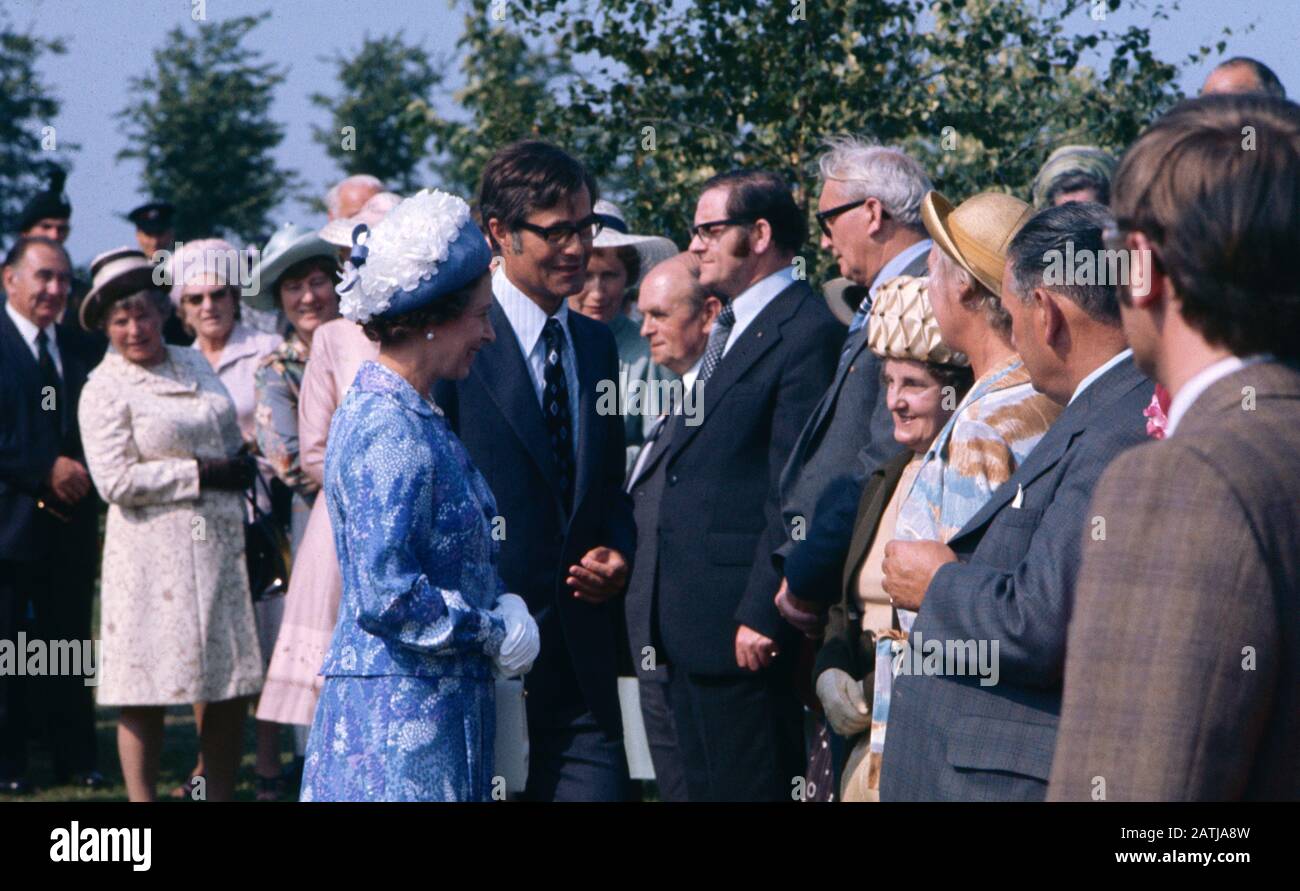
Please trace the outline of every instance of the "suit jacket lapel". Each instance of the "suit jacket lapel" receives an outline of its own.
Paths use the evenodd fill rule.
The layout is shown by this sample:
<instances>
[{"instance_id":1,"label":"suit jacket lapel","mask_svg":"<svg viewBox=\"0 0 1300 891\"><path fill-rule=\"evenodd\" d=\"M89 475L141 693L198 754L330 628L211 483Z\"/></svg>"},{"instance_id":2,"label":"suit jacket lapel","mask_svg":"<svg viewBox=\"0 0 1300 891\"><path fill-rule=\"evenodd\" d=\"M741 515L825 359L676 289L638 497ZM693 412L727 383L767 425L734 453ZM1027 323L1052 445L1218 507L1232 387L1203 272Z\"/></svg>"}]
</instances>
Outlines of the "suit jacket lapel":
<instances>
[{"instance_id":1,"label":"suit jacket lapel","mask_svg":"<svg viewBox=\"0 0 1300 891\"><path fill-rule=\"evenodd\" d=\"M785 289L764 308L725 355L699 394L700 404L698 414L700 423L692 426L685 424L685 414L674 416L670 422L670 429L664 433L671 436L668 454L674 458L707 422L710 416L708 405L718 404L728 390L768 351L780 342L780 327L796 310L803 295L797 292L802 283L797 281Z\"/></svg>"},{"instance_id":2,"label":"suit jacket lapel","mask_svg":"<svg viewBox=\"0 0 1300 891\"><path fill-rule=\"evenodd\" d=\"M495 341L484 347L471 372L481 379L486 390L547 481L558 501L560 495L556 482L558 471L530 372L524 361L517 336L499 303L494 300L489 316L497 335Z\"/></svg>"},{"instance_id":3,"label":"suit jacket lapel","mask_svg":"<svg viewBox=\"0 0 1300 891\"><path fill-rule=\"evenodd\" d=\"M40 371L36 358L32 355L26 343L1 304L0 305L0 337L8 350L16 356L16 368L27 380L20 392L40 393ZM6 382L6 386L11 384Z\"/></svg>"}]
</instances>

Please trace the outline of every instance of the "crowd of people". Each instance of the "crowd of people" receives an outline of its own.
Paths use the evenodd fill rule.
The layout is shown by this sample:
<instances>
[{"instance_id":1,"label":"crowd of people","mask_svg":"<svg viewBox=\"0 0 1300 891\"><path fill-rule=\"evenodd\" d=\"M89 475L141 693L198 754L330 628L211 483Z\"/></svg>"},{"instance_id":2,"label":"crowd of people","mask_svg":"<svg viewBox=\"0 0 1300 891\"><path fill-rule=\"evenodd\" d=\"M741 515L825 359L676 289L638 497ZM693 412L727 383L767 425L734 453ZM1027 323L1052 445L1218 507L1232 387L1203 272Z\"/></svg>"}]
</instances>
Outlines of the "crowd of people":
<instances>
[{"instance_id":1,"label":"crowd of people","mask_svg":"<svg viewBox=\"0 0 1300 891\"><path fill-rule=\"evenodd\" d=\"M1300 111L1263 63L1236 57L1212 71L1202 91L1155 121L1118 160L1094 146L1064 145L1049 155L1028 197L990 191L950 201L907 152L851 136L829 137L817 174L817 236L841 275L818 291L801 275L809 225L787 180L765 169L722 172L700 186L685 252L665 236L635 233L580 160L540 139L501 147L485 167L474 201L431 188L403 198L372 176L351 176L329 191L323 229L285 225L252 254L214 237L176 244L165 200L132 211L140 246L101 253L79 284L64 247L72 213L59 176L29 202L4 262L0 352L0 640L102 641L95 678L0 670L0 793L30 793L29 744L48 744L57 782L102 788L93 704L116 707L120 767L132 801L157 797L166 708L193 707L201 757L173 797L233 798L252 708L258 799L628 801L647 794L668 801L1300 799L1300 291L1283 260L1300 240ZM296 757L282 767L285 725ZM90 628L97 578L101 624Z\"/></svg>"}]
</instances>

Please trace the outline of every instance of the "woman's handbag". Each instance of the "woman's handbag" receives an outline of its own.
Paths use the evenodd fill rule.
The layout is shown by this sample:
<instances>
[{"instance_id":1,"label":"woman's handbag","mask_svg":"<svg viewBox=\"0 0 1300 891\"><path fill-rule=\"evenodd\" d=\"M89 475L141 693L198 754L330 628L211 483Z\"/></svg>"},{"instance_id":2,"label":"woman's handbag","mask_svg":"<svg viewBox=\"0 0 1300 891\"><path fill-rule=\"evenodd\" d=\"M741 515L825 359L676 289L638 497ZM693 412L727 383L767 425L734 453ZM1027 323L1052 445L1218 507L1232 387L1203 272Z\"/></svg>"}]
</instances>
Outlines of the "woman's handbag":
<instances>
[{"instance_id":1,"label":"woman's handbag","mask_svg":"<svg viewBox=\"0 0 1300 891\"><path fill-rule=\"evenodd\" d=\"M257 496L259 483L265 489L269 503L271 495L269 487L259 472L255 473L253 484L246 492L251 519L245 522L245 555L251 598L254 603L287 593L290 567L292 563L290 541L281 525L270 512L265 511L259 506Z\"/></svg>"}]
</instances>

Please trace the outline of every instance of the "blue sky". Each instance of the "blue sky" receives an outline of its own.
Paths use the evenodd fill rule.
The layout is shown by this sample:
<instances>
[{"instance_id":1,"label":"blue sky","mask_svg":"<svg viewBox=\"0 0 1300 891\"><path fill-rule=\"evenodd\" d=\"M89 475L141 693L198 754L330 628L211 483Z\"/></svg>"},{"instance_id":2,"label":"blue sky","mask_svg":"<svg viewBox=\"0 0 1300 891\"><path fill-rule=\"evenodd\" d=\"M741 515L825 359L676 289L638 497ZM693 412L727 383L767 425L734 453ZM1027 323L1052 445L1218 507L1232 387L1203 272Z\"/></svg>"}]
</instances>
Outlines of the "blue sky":
<instances>
[{"instance_id":1,"label":"blue sky","mask_svg":"<svg viewBox=\"0 0 1300 891\"><path fill-rule=\"evenodd\" d=\"M70 52L44 65L42 73L64 105L55 123L59 139L81 144L66 188L74 206L73 229L68 245L76 262L84 263L101 250L133 242L131 226L120 215L140 202L138 166L113 160L126 141L115 113L130 102L128 77L147 71L153 50L173 26L196 27L190 16L194 0L3 0L8 23L45 36L65 38ZM439 0L205 0L209 21L272 10L274 16L254 31L249 45L290 71L277 93L274 114L287 125L287 136L277 152L280 163L297 170L307 183L322 189L339 175L321 148L311 138L311 125L322 121L323 111L309 104L311 92L336 92L332 66L321 58L358 47L365 31L375 35L400 31L455 67L455 43L463 28L464 7ZM1167 61L1180 62L1200 45L1215 43L1225 25L1233 30L1226 53L1258 56L1275 69L1290 92L1300 96L1300 1L1285 0L1182 0L1182 9L1166 21L1152 21L1150 11L1127 1L1106 19L1108 29L1143 23L1152 28L1154 53ZM292 219L307 226L324 223L295 202L280 209L276 222ZM1181 86L1188 94L1196 91L1208 67L1187 70ZM808 0L808 13L816 14L817 0ZM1093 26L1081 15L1079 29ZM449 96L440 103L448 111Z\"/></svg>"}]
</instances>

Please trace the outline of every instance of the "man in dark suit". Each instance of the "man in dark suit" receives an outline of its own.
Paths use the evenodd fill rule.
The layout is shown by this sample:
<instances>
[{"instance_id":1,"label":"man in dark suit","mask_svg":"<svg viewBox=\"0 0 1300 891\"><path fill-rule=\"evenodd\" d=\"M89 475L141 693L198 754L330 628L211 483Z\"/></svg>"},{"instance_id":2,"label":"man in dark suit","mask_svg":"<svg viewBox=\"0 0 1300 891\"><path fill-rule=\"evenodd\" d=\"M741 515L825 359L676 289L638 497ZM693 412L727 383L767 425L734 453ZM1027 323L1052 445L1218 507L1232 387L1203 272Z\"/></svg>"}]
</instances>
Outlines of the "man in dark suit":
<instances>
[{"instance_id":1,"label":"man in dark suit","mask_svg":"<svg viewBox=\"0 0 1300 891\"><path fill-rule=\"evenodd\" d=\"M665 483L663 456L665 452L668 412L687 410L684 404L662 405L665 414L649 429L646 442L628 477L627 488L633 500L638 539L634 565L624 605L630 655L638 680L641 710L661 801L689 801L684 768L672 710L671 667L663 658L657 627L658 529L659 504ZM674 372L680 378L689 373L695 378L706 348L709 331L722 308L718 298L710 294L699 284L699 259L687 252L655 265L639 286L638 307L643 314L642 335L648 339L653 362ZM665 385L681 386L678 380Z\"/></svg>"},{"instance_id":2,"label":"man in dark suit","mask_svg":"<svg viewBox=\"0 0 1300 891\"><path fill-rule=\"evenodd\" d=\"M1060 706L1066 635L1084 536L1106 533L1085 511L1098 477L1119 453L1146 440L1144 410L1154 387L1135 366L1120 323L1116 283L1107 279L1102 234L1111 219L1101 204L1073 203L1044 210L1026 223L1011 242L1003 276L1002 304L1011 316L1013 337L1036 389L1066 407L1026 460L946 545L933 541L893 541L885 546L884 587L898 609L919 609L892 693L881 777L881 800L1041 800L1045 795ZM1057 274L1067 253L1081 265L1086 257L1099 264L1088 284L1065 284Z\"/></svg>"},{"instance_id":3,"label":"man in dark suit","mask_svg":"<svg viewBox=\"0 0 1300 891\"><path fill-rule=\"evenodd\" d=\"M772 556L784 579L778 601L784 615L803 631L814 633L824 609L836 600L857 508L865 481L874 470L901 450L893 436L894 426L881 383L882 360L867 349L867 317L878 287L898 275L925 276L931 244L919 217L922 198L933 187L921 166L903 152L849 137L831 141L831 150L820 159L822 186L817 217L821 230L821 246L834 254L842 275L868 288L868 295L855 311L833 380L802 430L780 477L780 494L787 535Z\"/></svg>"},{"instance_id":4,"label":"man in dark suit","mask_svg":"<svg viewBox=\"0 0 1300 891\"><path fill-rule=\"evenodd\" d=\"M54 641L90 641L94 580L98 569L97 502L84 459L77 422L77 404L81 389L98 356L81 332L57 321L66 308L71 279L69 258L59 242L43 237L21 238L10 251L2 271L7 300L0 316L0 471L0 640L17 642L19 632L50 647ZM99 787L104 781L96 772L92 690L81 676L9 676L0 677L0 792L29 792L26 752L28 733L38 715L50 737L56 781Z\"/></svg>"},{"instance_id":5,"label":"man in dark suit","mask_svg":"<svg viewBox=\"0 0 1300 891\"><path fill-rule=\"evenodd\" d=\"M582 165L560 149L539 141L524 141L500 150L484 169L478 209L503 262L493 277L494 301L490 317L498 337L482 349L465 381L440 385L436 398L496 496L501 518L501 573L508 589L524 597L540 628L541 652L526 680L529 733L529 780L523 797L533 800L622 800L628 784L617 690L617 616L611 599L623 594L636 539L630 499L623 489L625 456L622 418L597 413L598 383L618 380L616 344L607 326L568 310L566 298L584 287L587 261L598 223L592 213L596 185Z\"/></svg>"},{"instance_id":6,"label":"man in dark suit","mask_svg":"<svg viewBox=\"0 0 1300 891\"><path fill-rule=\"evenodd\" d=\"M773 600L780 581L769 557L784 537L777 486L780 473L811 410L832 379L844 331L808 283L793 278L792 259L806 239L806 223L781 177L761 171L740 171L708 180L695 210L691 251L701 259L700 284L727 301L714 324L697 375L688 373L683 385L698 388L698 411L671 417L662 461L665 483L658 516L658 629L672 673L672 699L691 800L789 800L804 766L800 710L794 691L792 631L779 617Z\"/></svg>"},{"instance_id":7,"label":"man in dark suit","mask_svg":"<svg viewBox=\"0 0 1300 891\"><path fill-rule=\"evenodd\" d=\"M1065 692L1048 796L1050 800L1299 800L1300 794L1300 414L1300 289L1293 271L1295 246L1300 242L1300 107L1277 97L1209 96L1182 104L1151 126L1132 146L1115 174L1115 247L1153 260L1142 279L1121 290L1122 320L1136 358L1172 395L1164 439L1132 450L1114 462L1098 483L1088 513L1109 523L1106 540L1086 540L1065 664ZM1243 152L1240 137L1249 129L1258 149Z\"/></svg>"}]
</instances>

